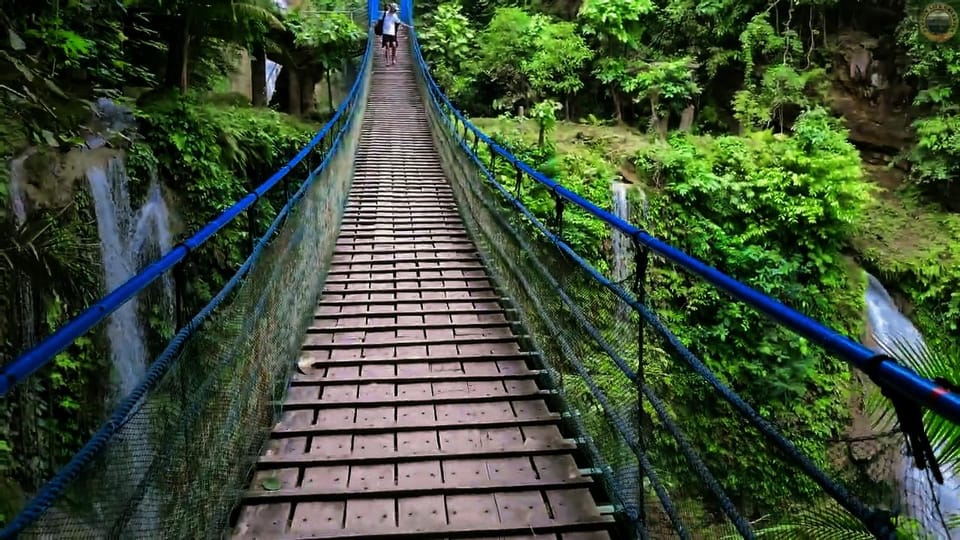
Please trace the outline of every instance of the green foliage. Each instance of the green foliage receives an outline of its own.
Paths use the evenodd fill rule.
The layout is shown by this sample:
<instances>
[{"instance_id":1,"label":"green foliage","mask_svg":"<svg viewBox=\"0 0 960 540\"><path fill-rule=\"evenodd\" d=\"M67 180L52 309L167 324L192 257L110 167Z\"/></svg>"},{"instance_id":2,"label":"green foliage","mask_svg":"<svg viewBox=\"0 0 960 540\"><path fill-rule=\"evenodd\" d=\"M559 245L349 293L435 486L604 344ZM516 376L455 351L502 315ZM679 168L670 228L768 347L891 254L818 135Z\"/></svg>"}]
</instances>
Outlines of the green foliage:
<instances>
[{"instance_id":1,"label":"green foliage","mask_svg":"<svg viewBox=\"0 0 960 540\"><path fill-rule=\"evenodd\" d=\"M94 99L105 97L137 111L139 136L105 134L112 152L126 149L131 193L138 199L150 179L159 178L172 210L175 233L195 231L274 172L305 145L316 128L269 110L212 104L202 94L235 72L238 49L262 46L276 52L275 38L308 49L307 59L331 68L362 46L365 32L343 13L319 17L293 13L286 22L300 33L292 37L272 0L216 0L201 2L178 0L75 0L52 2L5 2L0 14L0 109L5 113L0 128L0 153L6 162L32 145L39 146L33 161L56 162L93 130L101 134L100 120L91 120ZM82 174L69 166L58 189L73 189L73 201L30 205L26 223L17 227L6 203L0 206L0 287L17 293L0 298L0 363L6 363L75 316L103 292L95 216ZM67 461L103 419L106 407L115 400L107 342L96 330L76 341L0 403L0 525L20 508L24 493L32 493ZM209 299L246 258L250 239L246 219L240 218L190 257L185 310L192 312ZM158 292L150 288L140 298L151 356L175 330L165 304L150 301ZM302 168L291 172L289 185L281 185L258 204L253 234L260 235L287 195L306 176ZM5 202L10 195L7 165L0 169L0 196ZM184 92L165 93L158 87L165 83ZM341 2L324 2L323 6L336 9ZM27 178L36 187L39 179Z\"/></svg>"},{"instance_id":2,"label":"green foliage","mask_svg":"<svg viewBox=\"0 0 960 540\"><path fill-rule=\"evenodd\" d=\"M0 299L0 358L4 362L18 354L38 337L51 333L66 321L69 315L86 306L99 288L98 263L93 256L97 249L89 244L83 227L85 211L75 204L55 211L43 210L34 211L21 226L15 226L12 219L0 222L0 284L5 290L17 292ZM21 385L3 401L0 414L0 483L12 486L3 490L13 495L35 489L72 455L99 419L108 386L103 382L104 364L103 349L88 337L82 337L66 350L57 355L46 369ZM9 501L0 496L0 514L12 504L15 511L22 500Z\"/></svg>"},{"instance_id":3,"label":"green foliage","mask_svg":"<svg viewBox=\"0 0 960 540\"><path fill-rule=\"evenodd\" d=\"M507 110L517 104L529 104L549 96L561 96L582 89L580 70L591 57L592 53L571 23L555 21L545 15L528 13L518 8L499 8L480 38L484 45L480 51L476 66L479 72L496 83L502 95L494 105ZM504 62L503 58L511 58L511 62Z\"/></svg>"},{"instance_id":4,"label":"green foliage","mask_svg":"<svg viewBox=\"0 0 960 540\"><path fill-rule=\"evenodd\" d=\"M649 100L652 106L656 108L659 113L666 112L678 113L701 91L694 78L690 58L675 58L652 62L643 62L636 65L636 70L629 77L620 80L621 87L626 93L634 95L636 101L643 99Z\"/></svg>"},{"instance_id":5,"label":"green foliage","mask_svg":"<svg viewBox=\"0 0 960 540\"><path fill-rule=\"evenodd\" d=\"M545 143L545 137L552 131L556 124L556 111L562 110L562 105L554 100L545 100L534 105L530 111L530 117L536 121L539 127L538 145L543 147Z\"/></svg>"},{"instance_id":6,"label":"green foliage","mask_svg":"<svg viewBox=\"0 0 960 540\"><path fill-rule=\"evenodd\" d=\"M662 197L653 200L652 232L673 245L740 280L833 327L855 335L862 300L842 258L842 250L868 199L869 189L861 177L858 154L825 111L817 109L800 116L793 137L776 136L766 131L754 133L749 138L725 137L699 139L681 135L638 155L637 167L663 188ZM659 268L650 294L664 321L726 383L782 428L800 447L824 464L824 440L843 430L847 413L843 399L849 375L845 365L712 288L701 280L672 267ZM816 491L789 466L741 450L756 445L756 435L737 428L723 406L701 393L699 386L683 376L660 390L670 402L696 404L694 410L675 409L688 433L732 496L757 501L802 500Z\"/></svg>"},{"instance_id":7,"label":"green foliage","mask_svg":"<svg viewBox=\"0 0 960 540\"><path fill-rule=\"evenodd\" d=\"M774 538L778 540L870 540L876 537L869 532L864 524L832 500L812 507L798 507L794 511L783 514L788 516L775 525L759 526L756 531L758 538ZM896 525L895 538L902 540L928 540L915 520L899 519ZM724 536L722 540L732 540L738 536Z\"/></svg>"},{"instance_id":8,"label":"green foliage","mask_svg":"<svg viewBox=\"0 0 960 540\"><path fill-rule=\"evenodd\" d=\"M638 39L643 35L643 27L640 23L641 17L655 11L656 5L649 0L587 0L581 5L578 15L582 25L584 34L597 36L604 40L608 40L634 48L638 48Z\"/></svg>"},{"instance_id":9,"label":"green foliage","mask_svg":"<svg viewBox=\"0 0 960 540\"><path fill-rule=\"evenodd\" d=\"M921 35L918 29L916 13L911 13L900 26L897 39L911 60L908 73L919 80L919 91L913 103L922 114L915 120L913 126L916 131L916 145L906 153L913 163L911 175L915 181L936 193L944 193L950 196L960 171L958 160L960 156L960 106L957 101L960 96L960 84L957 79L960 74L960 47L956 40L941 44L931 42ZM910 12L915 9L914 2L909 2Z\"/></svg>"},{"instance_id":10,"label":"green foliage","mask_svg":"<svg viewBox=\"0 0 960 540\"><path fill-rule=\"evenodd\" d=\"M916 193L900 192L895 199L888 194L874 200L858 229L853 246L866 268L883 282L906 296L914 307L909 316L923 334L933 350L953 348L957 345L954 338L960 325L960 295L955 294L960 288L960 215L943 210L938 202L925 202Z\"/></svg>"},{"instance_id":11,"label":"green foliage","mask_svg":"<svg viewBox=\"0 0 960 540\"><path fill-rule=\"evenodd\" d=\"M462 6L457 2L447 2L440 5L428 15L422 28L417 36L425 57L429 61L432 75L438 83L452 99L470 96L475 82L475 73L470 69L462 69L474 58L476 43L476 33L469 20L462 12Z\"/></svg>"},{"instance_id":12,"label":"green foliage","mask_svg":"<svg viewBox=\"0 0 960 540\"><path fill-rule=\"evenodd\" d=\"M328 69L336 68L342 60L360 50L367 34L351 17L344 13L330 13L316 14L312 11L325 6L314 0L294 11L285 19L284 24L294 33L294 44L312 50L317 61Z\"/></svg>"},{"instance_id":13,"label":"green foliage","mask_svg":"<svg viewBox=\"0 0 960 540\"><path fill-rule=\"evenodd\" d=\"M741 55L745 68L746 88L736 93L732 104L734 115L744 128L767 129L776 123L782 133L792 118L787 118L787 108L794 114L798 114L824 102L826 91L825 69L807 66L805 70L796 65L795 59L803 58L803 44L796 32L790 29L780 34L772 25L769 11L753 17L740 37L742 46ZM763 60L764 64L758 66L757 59Z\"/></svg>"},{"instance_id":14,"label":"green foliage","mask_svg":"<svg viewBox=\"0 0 960 540\"><path fill-rule=\"evenodd\" d=\"M296 123L274 111L247 107L217 107L204 104L195 98L178 98L159 100L145 106L138 114L146 146L136 147L134 169L147 170L144 166L155 162L157 175L179 196L177 207L187 230L196 230L268 177L308 142L313 132L309 125ZM236 220L197 251L204 264L196 268L197 292L191 296L198 307L207 301L247 256L247 232L244 220ZM259 232L263 231L284 199L281 189L258 205ZM302 182L303 176L294 171L290 181Z\"/></svg>"},{"instance_id":15,"label":"green foliage","mask_svg":"<svg viewBox=\"0 0 960 540\"><path fill-rule=\"evenodd\" d=\"M960 346L943 346L933 349L898 338L893 338L891 342L881 344L888 354L900 361L920 375L930 379L954 380L960 369ZM941 470L949 469L955 470L960 463L960 426L930 411L924 413L924 425ZM896 414L888 399L882 396L878 388L874 387L867 400L868 411L876 420L876 430L890 430L895 427L897 420Z\"/></svg>"},{"instance_id":16,"label":"green foliage","mask_svg":"<svg viewBox=\"0 0 960 540\"><path fill-rule=\"evenodd\" d=\"M491 132L490 136L498 143L522 160L590 200L596 201L610 211L610 184L616 176L616 170L600 156L591 151L558 153L552 144L532 145L524 140L517 125ZM584 212L571 210L564 213L564 240L602 272L610 268L604 248L610 233L605 225ZM552 194L548 189L527 177L521 186L520 198L524 205L540 220L548 223L554 218L555 206ZM502 160L497 160L494 171L500 183L512 191L516 183L516 172ZM490 166L489 155L483 155L486 167Z\"/></svg>"}]
</instances>

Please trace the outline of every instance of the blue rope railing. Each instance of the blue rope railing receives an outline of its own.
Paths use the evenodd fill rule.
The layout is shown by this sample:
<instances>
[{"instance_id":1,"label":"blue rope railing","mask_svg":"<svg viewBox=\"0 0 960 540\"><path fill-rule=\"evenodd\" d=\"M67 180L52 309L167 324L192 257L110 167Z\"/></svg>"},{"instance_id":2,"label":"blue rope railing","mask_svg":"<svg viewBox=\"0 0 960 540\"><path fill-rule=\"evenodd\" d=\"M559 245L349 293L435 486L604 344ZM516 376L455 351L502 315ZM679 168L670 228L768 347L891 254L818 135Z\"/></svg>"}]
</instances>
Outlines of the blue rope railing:
<instances>
[{"instance_id":1,"label":"blue rope railing","mask_svg":"<svg viewBox=\"0 0 960 540\"><path fill-rule=\"evenodd\" d=\"M413 45L417 62L426 75L427 83L437 94L452 114L481 142L485 144L516 169L551 191L555 197L572 204L609 226L632 238L637 244L652 251L769 317L795 333L811 341L869 375L882 388L893 390L907 400L927 408L956 423L960 423L960 394L917 374L889 357L879 355L860 343L838 332L731 277L655 237L592 203L526 164L490 138L474 125L452 104L429 74L429 69L422 57L414 35ZM412 0L403 0L404 9L412 11Z\"/></svg>"},{"instance_id":2,"label":"blue rope railing","mask_svg":"<svg viewBox=\"0 0 960 540\"><path fill-rule=\"evenodd\" d=\"M320 174L337 154L343 136L351 127L356 118L353 114L365 80L369 75L368 65L372 54L373 40L369 38L360 70L348 95L329 122L320 130L307 147L278 172L253 192L259 198L273 187L315 147L330 134L333 138L319 165L311 171L306 179L278 213L264 234L259 238L250 255L212 300L181 328L149 368L144 378L131 393L118 404L111 416L73 457L39 492L5 529L0 530L0 540L14 537L41 517L64 492L68 485L99 455L135 412L135 408L142 398L155 387L173 364L179 353L190 338L243 281L284 222ZM233 212L248 200L248 195L187 241L202 238L190 244L192 248L201 244L230 220L223 216L235 217L250 205ZM150 278L141 277L146 271L130 279L127 284L142 283L144 288L163 271ZM70 322L78 329L70 329L71 333L79 332L78 337L90 329L80 327L79 317ZM148 268L160 267L171 255L167 254ZM107 304L108 299L122 298L118 295L107 295L97 305ZM54 345L42 349L38 346L35 350L50 350ZM130 285L131 295L139 292ZM116 309L123 301L110 310ZM95 310L96 305L87 311Z\"/></svg>"},{"instance_id":3,"label":"blue rope railing","mask_svg":"<svg viewBox=\"0 0 960 540\"><path fill-rule=\"evenodd\" d=\"M191 236L179 243L167 253L93 304L55 332L8 364L0 368L0 397L4 397L18 384L50 362L54 357L92 329L119 308L187 258L189 254L205 243L236 218L245 212L253 210L258 201L279 184L320 145L325 142L328 137L341 123L348 104L352 105L359 87L355 82L350 94L328 123L321 128L300 152L269 178ZM365 59L371 47L368 43ZM362 78L358 75L357 82Z\"/></svg>"},{"instance_id":4,"label":"blue rope railing","mask_svg":"<svg viewBox=\"0 0 960 540\"><path fill-rule=\"evenodd\" d=\"M915 403L924 405L953 421L960 419L957 395L899 365L891 358L877 355L862 345L705 264L602 209L533 169L489 138L457 110L432 78L417 41L415 32L411 32L411 45L415 63L427 88L427 96L460 146L492 185L550 242L591 275L598 285L609 290L640 314L676 355L709 384L750 423L833 498L859 519L879 538L890 538L894 533L889 513L870 509L816 466L813 462L738 395L719 380L659 319L646 305L604 276L526 209L517 197L501 185L476 154L476 143L482 142L514 168L549 189L561 208L564 201L571 203L601 221L633 238L639 248L646 248L698 276L768 316L796 333L821 345L827 350L869 374L883 388L893 388ZM719 486L664 409L658 397L616 353L612 351L584 317L574 317L608 354L631 382L638 385L671 435L677 440L685 457L721 503L721 507L742 534L748 529ZM580 309L568 299L558 283L553 285L574 314ZM590 386L591 393L606 406L602 390ZM474 137L474 149L470 148L466 137L471 131ZM657 493L669 513L669 500ZM644 460L643 453L631 446L639 459ZM404 0L408 14L411 0ZM581 373L589 385L589 374ZM748 531L744 537L753 537Z\"/></svg>"}]
</instances>

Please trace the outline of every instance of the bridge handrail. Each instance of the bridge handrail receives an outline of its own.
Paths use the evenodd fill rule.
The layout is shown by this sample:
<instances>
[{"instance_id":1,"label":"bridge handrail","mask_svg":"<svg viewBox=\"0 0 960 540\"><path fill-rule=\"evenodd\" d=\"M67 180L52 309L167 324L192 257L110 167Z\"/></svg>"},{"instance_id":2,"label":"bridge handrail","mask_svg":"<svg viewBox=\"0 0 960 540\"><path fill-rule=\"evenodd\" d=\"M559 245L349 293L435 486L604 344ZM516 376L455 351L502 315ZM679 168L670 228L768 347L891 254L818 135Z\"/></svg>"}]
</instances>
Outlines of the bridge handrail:
<instances>
[{"instance_id":1,"label":"bridge handrail","mask_svg":"<svg viewBox=\"0 0 960 540\"><path fill-rule=\"evenodd\" d=\"M260 199L275 187L320 144L341 120L346 108L358 90L358 82L363 78L358 76L349 94L330 120L320 129L303 149L274 174L191 236L180 242L168 252L86 309L52 334L8 364L0 368L0 398L6 396L15 386L40 369L58 354L165 273L183 261L193 251L202 245L238 216L253 207Z\"/></svg>"},{"instance_id":2,"label":"bridge handrail","mask_svg":"<svg viewBox=\"0 0 960 540\"><path fill-rule=\"evenodd\" d=\"M251 193L264 193L276 184L275 179L280 179L303 159L306 153L329 133L333 136L329 149L309 176L290 197L266 231L258 240L249 256L225 285L197 314L180 329L149 368L137 387L118 404L111 415L76 454L41 489L19 514L4 528L0 530L0 539L13 538L38 519L53 504L66 488L104 448L129 419L139 401L155 386L170 366L185 343L215 311L251 270L263 251L295 206L303 197L318 175L335 156L343 133L350 128L355 103L362 89L372 51L373 39L369 36L360 69L347 96L340 105L335 115L318 133L307 147L278 172ZM165 258L161 258L151 266L159 265ZM209 224L194 237L210 228ZM111 296L107 295L99 303L105 302ZM246 198L234 205L231 209L242 203ZM340 121L346 112L345 122ZM223 218L229 210L216 219Z\"/></svg>"},{"instance_id":3,"label":"bridge handrail","mask_svg":"<svg viewBox=\"0 0 960 540\"><path fill-rule=\"evenodd\" d=\"M927 407L953 422L960 424L960 395L931 380L917 374L891 357L873 352L864 345L767 295L731 277L655 237L638 227L601 208L526 164L490 138L474 125L454 106L432 78L427 76L427 82L458 120L481 141L516 168L538 183L551 190L555 196L574 205L615 229L629 236L640 246L645 247L778 322L795 333L816 343L867 374L881 387L892 390L909 400Z\"/></svg>"}]
</instances>

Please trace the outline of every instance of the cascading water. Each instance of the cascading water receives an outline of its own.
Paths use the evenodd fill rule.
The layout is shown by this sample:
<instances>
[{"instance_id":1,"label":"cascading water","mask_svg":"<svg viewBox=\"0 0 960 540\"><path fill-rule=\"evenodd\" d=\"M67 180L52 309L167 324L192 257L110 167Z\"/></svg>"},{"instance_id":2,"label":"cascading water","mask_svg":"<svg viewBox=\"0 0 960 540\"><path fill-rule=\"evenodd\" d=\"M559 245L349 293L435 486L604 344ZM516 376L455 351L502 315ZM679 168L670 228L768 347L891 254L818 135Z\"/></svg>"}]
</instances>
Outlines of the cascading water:
<instances>
[{"instance_id":1,"label":"cascading water","mask_svg":"<svg viewBox=\"0 0 960 540\"><path fill-rule=\"evenodd\" d=\"M25 223L27 216L27 204L25 187L28 174L25 166L26 160L35 153L35 149L31 149L14 159L11 164L10 175L9 192L15 225L18 229ZM29 277L19 274L23 277L19 281L18 293L20 298L19 303L22 309L20 314L22 318L20 326L21 330L21 344L24 348L31 347L36 343L35 325L36 315L33 292L33 286Z\"/></svg>"},{"instance_id":2,"label":"cascading water","mask_svg":"<svg viewBox=\"0 0 960 540\"><path fill-rule=\"evenodd\" d=\"M135 214L132 210L128 190L128 177L121 158L111 158L105 167L93 166L86 173L93 198L100 240L106 292L111 292L134 275L145 261L146 248L155 248L165 254L172 246L172 237L169 227L169 213L156 182L151 185L147 201ZM124 397L132 391L145 374L147 355L143 329L138 316L138 300L134 298L117 309L108 319L107 330L113 362L118 378L119 396ZM169 279L164 282L165 298L172 299L172 288Z\"/></svg>"},{"instance_id":3,"label":"cascading water","mask_svg":"<svg viewBox=\"0 0 960 540\"><path fill-rule=\"evenodd\" d=\"M15 219L15 224L19 227L25 222L27 213L26 202L25 186L27 175L25 164L26 160L34 153L34 150L30 150L11 161L10 176L9 193L11 201L11 205Z\"/></svg>"},{"instance_id":4,"label":"cascading water","mask_svg":"<svg viewBox=\"0 0 960 540\"><path fill-rule=\"evenodd\" d=\"M612 279L618 283L622 283L629 275L629 264L631 260L633 248L629 237L616 229L612 229L612 252L613 257L612 272ZM613 182L611 187L612 191L612 214L623 220L629 222L630 218L630 210L627 195L628 186L621 182Z\"/></svg>"},{"instance_id":5,"label":"cascading water","mask_svg":"<svg viewBox=\"0 0 960 540\"><path fill-rule=\"evenodd\" d=\"M911 456L907 456L904 447L898 472L899 492L906 515L918 521L926 532L937 538L953 538L960 530L956 528L949 529L945 524L950 517L960 513L960 479L952 466L941 464L944 481L942 485L935 483L926 471L916 469ZM868 322L878 351L897 358L899 347L907 346L918 354L926 354L928 350L922 335L915 327L898 309L882 284L873 276L868 274L868 286L865 297Z\"/></svg>"},{"instance_id":6,"label":"cascading water","mask_svg":"<svg viewBox=\"0 0 960 540\"><path fill-rule=\"evenodd\" d=\"M93 199L101 245L103 271L107 292L113 291L140 270L147 263L172 249L172 236L169 226L169 212L158 184L154 179L149 188L146 200L141 208L133 213L128 189L129 179L122 160L114 156L104 166L92 166L86 172ZM107 331L113 363L118 381L118 394L121 399L130 394L145 375L148 359L144 332L138 313L139 305L138 298L134 297L121 306L107 320ZM120 438L125 449L123 459L131 461L126 469L133 472L129 477L115 479L118 489L137 489L142 480L142 473L148 469L152 458L149 415L141 415L140 421L125 426ZM146 486L128 523L130 530L149 530L156 522L159 509L158 494L153 486ZM166 275L163 282L163 297L167 306L171 305L173 296L172 280Z\"/></svg>"},{"instance_id":7,"label":"cascading water","mask_svg":"<svg viewBox=\"0 0 960 540\"><path fill-rule=\"evenodd\" d=\"M633 260L634 250L632 239L615 228L611 233L612 255L612 278L614 282L629 288L629 284L624 282L631 276L631 264ZM631 217L631 210L627 192L632 189L641 196L640 218L645 222L648 214L648 203L645 192L640 187L621 182L615 181L611 183L612 197L612 213L619 218L630 223Z\"/></svg>"}]
</instances>

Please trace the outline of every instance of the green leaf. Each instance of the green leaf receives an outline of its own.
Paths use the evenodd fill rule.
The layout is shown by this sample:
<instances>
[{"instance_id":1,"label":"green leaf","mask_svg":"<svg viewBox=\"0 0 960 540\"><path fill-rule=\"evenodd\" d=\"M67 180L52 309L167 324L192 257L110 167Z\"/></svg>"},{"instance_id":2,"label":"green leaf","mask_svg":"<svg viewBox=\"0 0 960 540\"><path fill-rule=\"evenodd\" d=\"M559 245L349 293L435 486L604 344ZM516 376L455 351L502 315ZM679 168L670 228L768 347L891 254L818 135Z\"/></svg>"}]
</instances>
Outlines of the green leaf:
<instances>
[{"instance_id":1,"label":"green leaf","mask_svg":"<svg viewBox=\"0 0 960 540\"><path fill-rule=\"evenodd\" d=\"M52 147L56 147L60 145L53 133L48 130L41 130L41 134L47 144Z\"/></svg>"},{"instance_id":2,"label":"green leaf","mask_svg":"<svg viewBox=\"0 0 960 540\"><path fill-rule=\"evenodd\" d=\"M276 491L282 488L282 483L279 478L275 477L269 477L262 480L261 484L264 489L268 491Z\"/></svg>"},{"instance_id":3,"label":"green leaf","mask_svg":"<svg viewBox=\"0 0 960 540\"><path fill-rule=\"evenodd\" d=\"M11 47L15 50L20 51L26 49L26 44L20 36L12 29L8 29L9 39Z\"/></svg>"}]
</instances>

